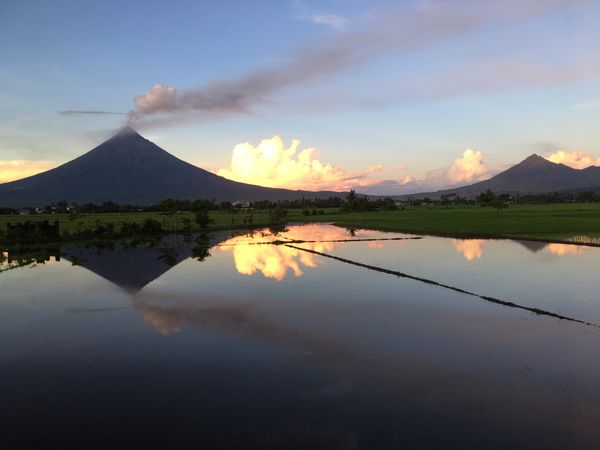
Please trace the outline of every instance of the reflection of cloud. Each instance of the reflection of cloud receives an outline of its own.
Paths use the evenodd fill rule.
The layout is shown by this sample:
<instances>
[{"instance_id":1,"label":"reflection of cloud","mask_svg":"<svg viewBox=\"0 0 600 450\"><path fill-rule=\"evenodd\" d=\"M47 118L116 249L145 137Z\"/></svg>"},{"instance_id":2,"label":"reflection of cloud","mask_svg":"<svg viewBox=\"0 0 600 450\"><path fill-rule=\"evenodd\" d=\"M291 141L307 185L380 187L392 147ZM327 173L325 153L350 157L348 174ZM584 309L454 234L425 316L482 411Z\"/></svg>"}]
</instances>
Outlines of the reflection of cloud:
<instances>
[{"instance_id":1,"label":"reflection of cloud","mask_svg":"<svg viewBox=\"0 0 600 450\"><path fill-rule=\"evenodd\" d=\"M576 435L586 447L594 448L599 436L596 424L600 413L596 396L589 394L594 377L582 375L578 379L585 388L575 398L572 392L554 388L514 368L531 365L530 347L534 346L541 351L535 369L559 376L554 363L555 346L546 345L549 337L559 335L558 342L570 344L564 354L569 367L584 367L594 346L587 334L550 320L517 320L506 315L480 311L468 316L459 308L427 308L407 305L403 302L380 302L376 299L368 299L368 312L354 304L327 302L301 292L281 303L274 292L253 301L235 301L239 291L235 289L221 298L209 298L192 293L181 295L171 291L156 293L147 292L136 299L136 306L146 315L150 310L157 316L163 315L161 322L180 329L190 327L214 333L234 346L223 356L239 362L247 344L268 350L273 346L283 349L295 360L310 363L311 373L321 374L320 381L299 392L302 397L321 402L330 402L333 395L341 402L352 400L353 391L379 400L383 394L397 408L406 405L406 415L417 411L425 417L443 414L444 420L460 420L492 433L499 425L512 431L511 436L520 441L526 436L536 442L540 437L535 433L552 421L554 412L561 408L575 413L557 425L558 435L569 439ZM277 374L273 353L267 350L257 362ZM508 374L500 379L489 379L490 354L496 355L491 364ZM517 417L512 413L516 401L524 414ZM482 399L494 407L480 409ZM162 328L160 333L169 334L174 328ZM329 442L321 448L338 448ZM222 374L221 368L214 368L211 373ZM304 429L299 432L304 437L308 431ZM465 342L469 350L465 359ZM288 444L274 448L289 448ZM427 358L414 357L425 354Z\"/></svg>"},{"instance_id":2,"label":"reflection of cloud","mask_svg":"<svg viewBox=\"0 0 600 450\"><path fill-rule=\"evenodd\" d=\"M292 270L295 276L299 277L303 275L303 271L300 267L300 262L309 267L315 267L315 263L313 255L283 246L265 245L238 245L234 247L222 247L227 250L232 249L235 262L236 269L240 274L247 275L253 275L258 272L262 273L265 277L274 279L280 281L286 277L288 270Z\"/></svg>"},{"instance_id":3,"label":"reflection of cloud","mask_svg":"<svg viewBox=\"0 0 600 450\"><path fill-rule=\"evenodd\" d=\"M44 256L40 255L22 254L12 254L8 251L5 250L0 253L0 272L11 269L28 266L34 266L38 264L52 264L60 261L60 257L49 255Z\"/></svg>"},{"instance_id":4,"label":"reflection of cloud","mask_svg":"<svg viewBox=\"0 0 600 450\"><path fill-rule=\"evenodd\" d=\"M569 244L550 243L546 248L551 252L559 256L570 255L570 254L577 255L581 254L589 250L588 247Z\"/></svg>"},{"instance_id":5,"label":"reflection of cloud","mask_svg":"<svg viewBox=\"0 0 600 450\"><path fill-rule=\"evenodd\" d=\"M181 332L183 327L181 318L177 315L170 314L166 313L160 309L154 309L147 307L143 308L142 319L142 324L151 326L161 334L165 336Z\"/></svg>"},{"instance_id":6,"label":"reflection of cloud","mask_svg":"<svg viewBox=\"0 0 600 450\"><path fill-rule=\"evenodd\" d=\"M483 244L487 241L479 239L467 239L463 240L459 239L453 239L452 243L457 252L463 253L463 256L469 261L476 259L481 259L483 255Z\"/></svg>"},{"instance_id":7,"label":"reflection of cloud","mask_svg":"<svg viewBox=\"0 0 600 450\"><path fill-rule=\"evenodd\" d=\"M233 237L222 244L219 248L224 251L232 251L237 271L241 274L249 276L261 272L265 277L281 281L285 279L290 269L297 278L303 275L302 266L309 268L314 268L318 265L316 255L282 245L264 245L248 243L247 237ZM316 224L288 228L290 237L297 240L331 240L344 239L349 237L344 229ZM331 252L335 244L328 242L318 242L301 244L306 248L321 252Z\"/></svg>"},{"instance_id":8,"label":"reflection of cloud","mask_svg":"<svg viewBox=\"0 0 600 450\"><path fill-rule=\"evenodd\" d=\"M282 236L273 236L262 233L261 239L254 241L246 236L239 236L233 237L219 245L220 251L232 251L237 272L249 276L261 272L265 277L281 281L285 278L290 270L297 278L303 275L303 268L314 268L318 266L318 259L316 255L283 245L260 244L259 242L268 242L275 239L282 239ZM380 232L369 230L353 230L353 236L347 229L331 225L317 224L289 226L282 240L289 239L299 241L309 241L300 243L301 247L323 253L331 253L334 248L334 241L340 241L348 239L368 239L380 236ZM374 248L380 248L377 242L370 242L369 247Z\"/></svg>"}]
</instances>

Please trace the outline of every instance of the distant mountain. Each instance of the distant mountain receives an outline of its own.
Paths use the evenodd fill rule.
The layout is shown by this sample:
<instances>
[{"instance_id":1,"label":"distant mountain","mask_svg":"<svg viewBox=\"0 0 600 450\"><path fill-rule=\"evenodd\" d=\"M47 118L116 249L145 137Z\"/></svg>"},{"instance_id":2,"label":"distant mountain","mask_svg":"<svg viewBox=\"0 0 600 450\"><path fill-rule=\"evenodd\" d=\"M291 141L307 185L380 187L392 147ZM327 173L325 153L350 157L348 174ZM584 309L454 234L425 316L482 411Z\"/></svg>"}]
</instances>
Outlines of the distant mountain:
<instances>
[{"instance_id":1,"label":"distant mountain","mask_svg":"<svg viewBox=\"0 0 600 450\"><path fill-rule=\"evenodd\" d=\"M33 206L44 206L62 200L79 203L98 203L109 201L124 204L151 204L168 198L185 199L211 199L225 201L287 200L301 198L320 198L345 195L338 192L324 191L316 192L269 188L231 181L178 159L128 127L87 153L54 169L30 177L0 185L0 206L18 207Z\"/></svg>"},{"instance_id":2,"label":"distant mountain","mask_svg":"<svg viewBox=\"0 0 600 450\"><path fill-rule=\"evenodd\" d=\"M585 169L575 169L562 164L553 163L538 155L533 154L521 162L487 180L465 186L433 192L428 192L401 196L405 197L422 197L438 198L443 194L456 193L462 196L472 197L489 189L496 193L538 194L543 193L591 190L600 193L600 167L592 166Z\"/></svg>"}]
</instances>

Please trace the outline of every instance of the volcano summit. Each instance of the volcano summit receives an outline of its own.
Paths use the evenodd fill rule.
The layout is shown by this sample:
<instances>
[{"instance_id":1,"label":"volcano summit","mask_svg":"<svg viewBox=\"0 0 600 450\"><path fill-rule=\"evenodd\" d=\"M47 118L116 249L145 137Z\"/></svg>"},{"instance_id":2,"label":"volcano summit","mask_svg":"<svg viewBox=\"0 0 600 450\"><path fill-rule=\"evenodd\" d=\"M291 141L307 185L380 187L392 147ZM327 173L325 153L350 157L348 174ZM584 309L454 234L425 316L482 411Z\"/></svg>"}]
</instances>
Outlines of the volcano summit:
<instances>
[{"instance_id":1,"label":"volcano summit","mask_svg":"<svg viewBox=\"0 0 600 450\"><path fill-rule=\"evenodd\" d=\"M43 206L60 201L80 203L100 203L108 201L124 204L151 204L169 198L182 199L214 199L218 201L229 201L286 200L301 198L319 198L343 195L339 192L325 191L298 191L263 187L229 180L197 167L179 159L143 137L131 128L127 127L108 140L81 156L54 169L16 181L0 184L0 206L18 207L33 206Z\"/></svg>"}]
</instances>

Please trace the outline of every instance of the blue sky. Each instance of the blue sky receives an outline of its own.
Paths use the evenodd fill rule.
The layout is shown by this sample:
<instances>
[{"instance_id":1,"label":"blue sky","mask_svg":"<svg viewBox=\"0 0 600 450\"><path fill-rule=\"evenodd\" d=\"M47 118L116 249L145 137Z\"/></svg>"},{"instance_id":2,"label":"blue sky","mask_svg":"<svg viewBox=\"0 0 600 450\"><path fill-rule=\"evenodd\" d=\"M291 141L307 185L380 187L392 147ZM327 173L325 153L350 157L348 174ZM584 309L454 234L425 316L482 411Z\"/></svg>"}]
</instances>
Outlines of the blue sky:
<instances>
[{"instance_id":1,"label":"blue sky","mask_svg":"<svg viewBox=\"0 0 600 450\"><path fill-rule=\"evenodd\" d=\"M58 114L68 109L127 113L138 109L132 97L145 94L156 84L177 90L165 108L140 116L134 126L171 153L190 162L215 170L229 167L235 145L250 141L254 164L265 157L259 142L279 134L287 147L295 139L302 141L299 148L317 148L310 158L334 167L322 181L327 188L332 177L362 184L362 191L399 193L406 190L461 182L447 174L457 169L471 171L465 182L482 178L535 152L547 157L558 150L587 153L593 160L600 156L600 1L569 0L441 1L430 0L382 1L350 0L313 1L127 1L3 1L0 5L0 164L20 160L23 167L43 160L55 165L77 156L101 142L126 121L124 115ZM224 81L234 84L235 94L267 69L275 81L285 79L277 89L270 84L260 95L244 92L240 104L210 113L185 97L214 99L214 84ZM480 154L451 167L469 147ZM343 52L342 63L328 65L327 57ZM218 97L231 94L227 89L217 88ZM324 58L323 68L310 67ZM378 188L378 180L389 180Z\"/></svg>"}]
</instances>

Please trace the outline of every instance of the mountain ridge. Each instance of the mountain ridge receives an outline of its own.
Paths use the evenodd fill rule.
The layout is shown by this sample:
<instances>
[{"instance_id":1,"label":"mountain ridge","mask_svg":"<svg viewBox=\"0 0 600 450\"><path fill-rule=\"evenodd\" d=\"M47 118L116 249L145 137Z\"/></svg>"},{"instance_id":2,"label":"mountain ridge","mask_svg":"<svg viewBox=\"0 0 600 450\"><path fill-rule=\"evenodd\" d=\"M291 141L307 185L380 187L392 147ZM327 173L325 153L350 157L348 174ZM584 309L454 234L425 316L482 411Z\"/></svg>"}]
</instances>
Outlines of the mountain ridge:
<instances>
[{"instance_id":1,"label":"mountain ridge","mask_svg":"<svg viewBox=\"0 0 600 450\"><path fill-rule=\"evenodd\" d=\"M155 203L167 198L188 199L212 199L222 201L290 200L300 198L320 198L345 195L344 193L329 191L299 191L259 186L229 180L179 159L130 128L125 127L112 137L80 156L55 168L39 174L0 185L0 206L14 207L43 206L60 201L79 203L101 203L105 201L143 205Z\"/></svg>"},{"instance_id":2,"label":"mountain ridge","mask_svg":"<svg viewBox=\"0 0 600 450\"><path fill-rule=\"evenodd\" d=\"M590 166L584 169L576 169L560 163L554 163L536 154L532 154L524 160L486 180L463 186L435 191L401 195L397 198L421 198L425 197L438 198L442 195L453 193L470 198L489 189L496 193L539 194L553 192L561 192L589 190L600 193L600 166Z\"/></svg>"}]
</instances>

